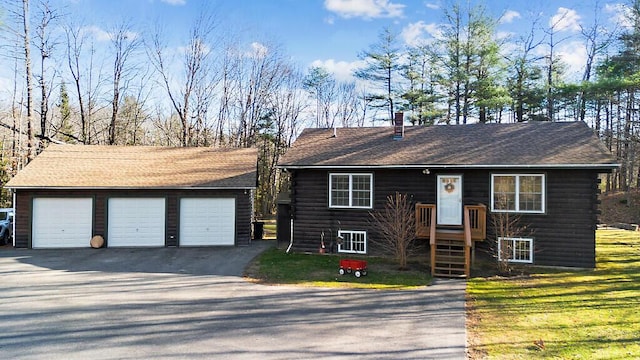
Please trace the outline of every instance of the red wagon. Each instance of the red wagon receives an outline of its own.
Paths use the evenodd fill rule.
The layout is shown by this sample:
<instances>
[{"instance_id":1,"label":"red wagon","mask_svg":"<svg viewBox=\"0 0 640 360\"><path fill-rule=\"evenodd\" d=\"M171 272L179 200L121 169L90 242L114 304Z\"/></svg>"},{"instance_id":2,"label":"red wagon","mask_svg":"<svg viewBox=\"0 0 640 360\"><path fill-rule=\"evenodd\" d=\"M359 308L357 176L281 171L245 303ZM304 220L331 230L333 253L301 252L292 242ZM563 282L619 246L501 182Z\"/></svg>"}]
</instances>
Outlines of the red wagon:
<instances>
[{"instance_id":1,"label":"red wagon","mask_svg":"<svg viewBox=\"0 0 640 360\"><path fill-rule=\"evenodd\" d=\"M344 276L345 272L349 273L353 272L355 276L359 278L359 277L363 275L367 275L367 261L363 260L346 259L342 259L340 262L339 274Z\"/></svg>"}]
</instances>

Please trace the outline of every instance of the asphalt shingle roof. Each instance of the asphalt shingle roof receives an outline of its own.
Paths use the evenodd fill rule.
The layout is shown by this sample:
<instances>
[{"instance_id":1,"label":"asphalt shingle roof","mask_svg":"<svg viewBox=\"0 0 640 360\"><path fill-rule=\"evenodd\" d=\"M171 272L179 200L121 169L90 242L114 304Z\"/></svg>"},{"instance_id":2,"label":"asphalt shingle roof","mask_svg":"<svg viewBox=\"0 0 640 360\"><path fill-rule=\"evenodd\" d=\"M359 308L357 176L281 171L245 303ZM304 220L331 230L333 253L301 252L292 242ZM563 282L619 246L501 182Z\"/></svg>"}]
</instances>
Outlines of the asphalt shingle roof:
<instances>
[{"instance_id":1,"label":"asphalt shingle roof","mask_svg":"<svg viewBox=\"0 0 640 360\"><path fill-rule=\"evenodd\" d=\"M56 145L52 144L6 184L10 188L203 188L250 188L256 186L257 149L218 149L201 147L178 148L143 146Z\"/></svg>"},{"instance_id":2,"label":"asphalt shingle roof","mask_svg":"<svg viewBox=\"0 0 640 360\"><path fill-rule=\"evenodd\" d=\"M587 125L582 122L530 122L532 123L448 125L406 127L402 140L393 140L393 127L337 128L335 138L333 129L305 129L279 163L280 167L302 168L307 167L325 168L336 167L386 167L409 166L452 167L559 167L611 169L617 167L616 161Z\"/></svg>"}]
</instances>

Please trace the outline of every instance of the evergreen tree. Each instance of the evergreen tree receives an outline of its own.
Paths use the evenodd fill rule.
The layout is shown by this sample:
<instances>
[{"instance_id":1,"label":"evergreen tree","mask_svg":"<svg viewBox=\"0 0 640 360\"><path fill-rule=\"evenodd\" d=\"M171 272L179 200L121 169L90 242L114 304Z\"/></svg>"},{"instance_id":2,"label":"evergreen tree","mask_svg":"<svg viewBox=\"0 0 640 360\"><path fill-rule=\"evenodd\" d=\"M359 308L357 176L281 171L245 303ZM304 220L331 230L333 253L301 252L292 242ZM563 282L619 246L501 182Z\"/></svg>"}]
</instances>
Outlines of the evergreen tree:
<instances>
[{"instance_id":1,"label":"evergreen tree","mask_svg":"<svg viewBox=\"0 0 640 360\"><path fill-rule=\"evenodd\" d=\"M407 58L408 62L403 68L402 76L408 81L408 88L401 96L406 102L402 109L409 112L408 119L413 125L431 125L445 114L444 110L438 107L438 103L444 98L436 92L436 86L439 80L439 75L435 68L435 60L433 55L433 51L429 46L420 45L409 49Z\"/></svg>"},{"instance_id":2,"label":"evergreen tree","mask_svg":"<svg viewBox=\"0 0 640 360\"><path fill-rule=\"evenodd\" d=\"M63 81L60 86L60 94L59 103L57 106L59 111L60 117L60 123L56 132L60 134L59 138L63 141L69 143L75 142L76 138L73 134L73 128L71 124L71 117L72 113L70 104L69 99L69 95L66 86Z\"/></svg>"},{"instance_id":3,"label":"evergreen tree","mask_svg":"<svg viewBox=\"0 0 640 360\"><path fill-rule=\"evenodd\" d=\"M398 92L396 82L396 76L401 67L400 62L401 53L397 43L397 36L387 27L380 33L378 42L372 45L368 51L361 53L359 57L366 62L365 66L355 72L355 76L360 79L367 81L380 91L372 92L366 95L370 102L370 106L378 108L386 108L388 116L387 120L392 121L395 111L394 102L397 98Z\"/></svg>"}]
</instances>

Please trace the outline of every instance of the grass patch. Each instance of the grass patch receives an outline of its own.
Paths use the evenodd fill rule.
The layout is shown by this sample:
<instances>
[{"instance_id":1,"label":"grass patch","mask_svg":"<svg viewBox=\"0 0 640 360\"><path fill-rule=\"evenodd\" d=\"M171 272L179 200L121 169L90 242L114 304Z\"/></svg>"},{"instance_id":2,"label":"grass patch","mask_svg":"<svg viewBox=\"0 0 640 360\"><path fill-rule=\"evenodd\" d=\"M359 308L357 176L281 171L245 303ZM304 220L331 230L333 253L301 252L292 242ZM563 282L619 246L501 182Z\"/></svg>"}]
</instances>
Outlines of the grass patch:
<instances>
[{"instance_id":1,"label":"grass patch","mask_svg":"<svg viewBox=\"0 0 640 360\"><path fill-rule=\"evenodd\" d=\"M260 220L264 222L263 229L263 238L266 239L275 239L277 230L276 225L276 220L272 219L267 219L263 220Z\"/></svg>"},{"instance_id":2,"label":"grass patch","mask_svg":"<svg viewBox=\"0 0 640 360\"><path fill-rule=\"evenodd\" d=\"M295 284L307 286L338 287L348 287L382 289L409 289L429 285L431 281L429 269L426 263L412 262L410 270L404 271L397 270L397 265L388 259L383 258L367 257L368 267L368 275L357 278L352 274L338 275L339 260L348 256L291 253L287 254L281 249L271 248L257 257L246 271L246 276L263 283L286 284ZM359 258L353 256L347 258Z\"/></svg>"},{"instance_id":3,"label":"grass patch","mask_svg":"<svg viewBox=\"0 0 640 360\"><path fill-rule=\"evenodd\" d=\"M534 275L511 278L474 278L469 280L467 290L469 346L472 358L509 359L549 358L558 359L623 359L640 358L640 233L620 230L598 230L597 235L597 269L574 271L541 269ZM545 346L540 346L540 338Z\"/></svg>"}]
</instances>

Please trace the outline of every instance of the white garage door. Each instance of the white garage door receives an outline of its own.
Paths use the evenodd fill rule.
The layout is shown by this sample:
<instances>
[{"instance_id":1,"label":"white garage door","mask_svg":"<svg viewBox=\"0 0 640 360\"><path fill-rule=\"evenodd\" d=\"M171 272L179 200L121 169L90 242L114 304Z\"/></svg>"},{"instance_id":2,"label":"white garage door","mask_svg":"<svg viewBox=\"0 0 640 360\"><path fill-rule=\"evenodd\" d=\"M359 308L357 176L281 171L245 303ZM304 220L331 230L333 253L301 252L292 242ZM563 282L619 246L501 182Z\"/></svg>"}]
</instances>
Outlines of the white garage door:
<instances>
[{"instance_id":1,"label":"white garage door","mask_svg":"<svg viewBox=\"0 0 640 360\"><path fill-rule=\"evenodd\" d=\"M161 247L165 245L165 198L110 198L108 202L108 224L107 243L109 247Z\"/></svg>"},{"instance_id":2,"label":"white garage door","mask_svg":"<svg viewBox=\"0 0 640 360\"><path fill-rule=\"evenodd\" d=\"M235 245L235 198L183 198L180 202L180 246L187 246Z\"/></svg>"},{"instance_id":3,"label":"white garage door","mask_svg":"<svg viewBox=\"0 0 640 360\"><path fill-rule=\"evenodd\" d=\"M62 248L89 247L92 234L93 202L91 198L34 198L33 203L32 238L32 248Z\"/></svg>"}]
</instances>

